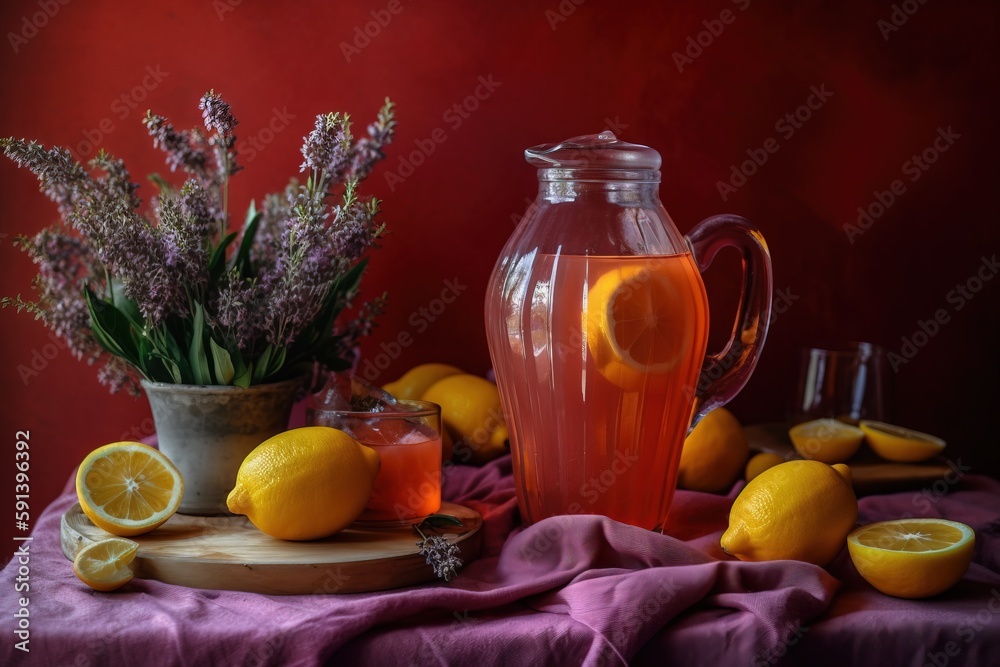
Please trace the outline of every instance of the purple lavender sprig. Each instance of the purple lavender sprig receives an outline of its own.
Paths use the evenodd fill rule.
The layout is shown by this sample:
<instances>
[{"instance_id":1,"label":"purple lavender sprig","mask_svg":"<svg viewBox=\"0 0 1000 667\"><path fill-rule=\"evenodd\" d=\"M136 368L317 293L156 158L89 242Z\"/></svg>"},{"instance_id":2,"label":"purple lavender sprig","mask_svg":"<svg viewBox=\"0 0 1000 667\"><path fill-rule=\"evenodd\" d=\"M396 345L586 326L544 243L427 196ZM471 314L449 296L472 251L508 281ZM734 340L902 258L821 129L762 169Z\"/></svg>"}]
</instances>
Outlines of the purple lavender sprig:
<instances>
[{"instance_id":1,"label":"purple lavender sprig","mask_svg":"<svg viewBox=\"0 0 1000 667\"><path fill-rule=\"evenodd\" d=\"M395 114L395 106L387 97L383 106L378 113L376 121L368 126L367 131L369 136L359 139L353 148L352 163L351 169L353 178L359 182L365 179L371 172L375 164L385 157L385 148L394 138L396 125Z\"/></svg>"},{"instance_id":2,"label":"purple lavender sprig","mask_svg":"<svg viewBox=\"0 0 1000 667\"><path fill-rule=\"evenodd\" d=\"M301 149L310 176L303 185L293 181L282 195L267 195L260 213L252 205L242 235L234 245L228 230L228 178L238 171L235 129L238 124L227 101L211 90L199 102L206 130L177 131L165 117L148 113L143 122L172 171L182 170L189 178L178 188L155 176L161 190L145 210L123 162L101 151L85 169L65 149L10 138L0 140L0 147L8 157L37 174L42 192L57 204L63 224L18 242L39 267L34 284L39 299L3 298L0 304L31 312L66 340L75 355L90 362L104 361L98 377L113 390L136 389L139 377L162 382L249 384L292 377L319 364L338 371L356 359L358 340L372 331L375 316L384 308L384 296L362 305L355 318L338 325L339 313L352 305L365 264L364 254L376 245L386 226L378 221L379 201L357 195L357 185L391 141L395 125L392 103L387 101L365 138L354 143L347 114L320 115ZM338 186L344 187L336 205L326 201Z\"/></svg>"},{"instance_id":3,"label":"purple lavender sprig","mask_svg":"<svg viewBox=\"0 0 1000 667\"><path fill-rule=\"evenodd\" d=\"M458 571L463 565L463 560L459 558L460 550L458 546L447 541L443 536L427 536L421 529L419 524L411 525L421 537L421 541L416 543L419 548L419 554L425 557L426 563L432 567L435 575L448 583L457 577Z\"/></svg>"}]
</instances>

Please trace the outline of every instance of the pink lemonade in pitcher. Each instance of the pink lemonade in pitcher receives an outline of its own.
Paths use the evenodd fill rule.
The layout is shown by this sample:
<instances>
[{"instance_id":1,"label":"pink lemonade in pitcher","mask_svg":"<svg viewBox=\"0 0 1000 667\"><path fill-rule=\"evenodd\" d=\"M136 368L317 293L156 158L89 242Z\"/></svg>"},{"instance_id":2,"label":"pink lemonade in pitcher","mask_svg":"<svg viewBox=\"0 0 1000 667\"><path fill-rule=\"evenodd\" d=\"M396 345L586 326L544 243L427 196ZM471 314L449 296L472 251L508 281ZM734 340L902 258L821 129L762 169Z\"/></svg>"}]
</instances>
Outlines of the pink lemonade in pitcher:
<instances>
[{"instance_id":1,"label":"pink lemonade in pitcher","mask_svg":"<svg viewBox=\"0 0 1000 667\"><path fill-rule=\"evenodd\" d=\"M484 313L489 346L509 433L518 503L522 519L529 524L560 514L597 514L647 529L663 529L676 484L682 447L689 427L713 408L725 404L746 384L759 356L769 320L772 285L769 254L762 235L748 221L733 215L716 215L697 224L686 236L679 233L659 199L661 155L647 146L623 142L607 131L526 149L525 159L538 169L538 194L500 253L488 285ZM709 319L707 297L701 275L722 247L739 251L743 273L731 337L720 353L706 354Z\"/></svg>"},{"instance_id":2,"label":"pink lemonade in pitcher","mask_svg":"<svg viewBox=\"0 0 1000 667\"><path fill-rule=\"evenodd\" d=\"M507 423L520 446L514 452L519 494L536 513L525 518L532 521L560 513L604 514L630 524L652 528L662 526L674 489L662 480L676 480L679 459L673 447L663 445L683 439L688 427L708 334L707 300L700 274L690 253L664 256L606 256L536 255L526 286L524 317L531 321L510 324L531 332L531 340L508 339L509 344L495 347L496 360L512 373L501 386L505 412L516 417ZM531 385L550 388L547 392L531 392Z\"/></svg>"}]
</instances>

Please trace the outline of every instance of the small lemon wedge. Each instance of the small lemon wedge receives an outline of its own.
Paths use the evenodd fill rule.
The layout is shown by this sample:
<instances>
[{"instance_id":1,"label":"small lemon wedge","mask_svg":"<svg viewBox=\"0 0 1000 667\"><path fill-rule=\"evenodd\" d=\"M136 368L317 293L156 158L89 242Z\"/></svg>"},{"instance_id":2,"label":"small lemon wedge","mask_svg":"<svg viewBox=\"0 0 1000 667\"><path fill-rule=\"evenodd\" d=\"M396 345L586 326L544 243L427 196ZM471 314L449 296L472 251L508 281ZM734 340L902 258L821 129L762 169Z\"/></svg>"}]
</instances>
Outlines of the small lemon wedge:
<instances>
[{"instance_id":1,"label":"small lemon wedge","mask_svg":"<svg viewBox=\"0 0 1000 667\"><path fill-rule=\"evenodd\" d=\"M129 565L133 562L139 545L135 541L119 538L108 538L85 546L76 555L73 565L74 572L79 579L93 589L105 592L117 589L129 582L134 577L133 572Z\"/></svg>"}]
</instances>

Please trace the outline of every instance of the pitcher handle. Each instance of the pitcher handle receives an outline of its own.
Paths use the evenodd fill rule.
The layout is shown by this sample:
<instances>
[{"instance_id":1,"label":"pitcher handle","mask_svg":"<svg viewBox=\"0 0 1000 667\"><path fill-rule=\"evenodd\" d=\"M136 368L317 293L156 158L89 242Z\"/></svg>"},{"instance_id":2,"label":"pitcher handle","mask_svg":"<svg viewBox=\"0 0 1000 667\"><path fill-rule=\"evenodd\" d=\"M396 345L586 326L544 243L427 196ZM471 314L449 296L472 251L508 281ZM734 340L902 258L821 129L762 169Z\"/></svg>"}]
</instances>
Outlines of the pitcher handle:
<instances>
[{"instance_id":1,"label":"pitcher handle","mask_svg":"<svg viewBox=\"0 0 1000 667\"><path fill-rule=\"evenodd\" d=\"M754 225L742 217L722 214L707 218L693 228L686 238L696 264L702 273L708 269L719 250L730 245L740 251L743 277L738 308L731 337L721 352L706 355L697 384L692 412L691 429L708 412L727 403L741 391L748 381L758 361L767 333L771 312L772 288L773 284L769 251L763 237Z\"/></svg>"}]
</instances>

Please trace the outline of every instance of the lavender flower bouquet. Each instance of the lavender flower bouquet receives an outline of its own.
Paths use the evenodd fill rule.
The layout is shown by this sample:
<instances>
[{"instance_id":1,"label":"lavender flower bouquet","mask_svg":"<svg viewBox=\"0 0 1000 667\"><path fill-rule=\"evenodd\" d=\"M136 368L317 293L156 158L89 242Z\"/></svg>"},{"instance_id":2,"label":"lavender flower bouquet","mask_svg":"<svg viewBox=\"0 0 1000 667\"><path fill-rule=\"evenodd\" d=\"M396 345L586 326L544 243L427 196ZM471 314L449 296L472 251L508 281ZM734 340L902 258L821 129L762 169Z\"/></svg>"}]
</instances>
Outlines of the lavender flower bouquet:
<instances>
[{"instance_id":1,"label":"lavender flower bouquet","mask_svg":"<svg viewBox=\"0 0 1000 667\"><path fill-rule=\"evenodd\" d=\"M0 140L5 155L37 175L43 192L58 205L61 221L31 237L19 236L16 242L40 268L34 283L38 301L6 297L0 303L31 312L65 340L76 357L103 364L98 376L113 392L124 388L138 394L140 377L155 382L246 386L297 377L320 365L332 371L350 367L360 337L369 333L385 295L361 306L353 320L338 324L338 317L356 295L366 260L361 258L385 230L377 221L379 200L360 197L356 188L383 156L396 128L392 103L387 99L366 137L354 140L348 115L318 115L314 129L304 138L302 172L309 172L304 185L293 179L283 193L266 196L259 211L252 202L241 232L229 232L228 179L239 170L234 130L237 124L228 104L212 90L199 101L206 130L177 131L165 118L148 112L144 122L156 146L164 151L171 171L182 170L188 179L178 188L156 175L149 177L160 189L145 213L123 162L101 151L90 163L95 175L75 161L67 149L9 138Z\"/></svg>"}]
</instances>

